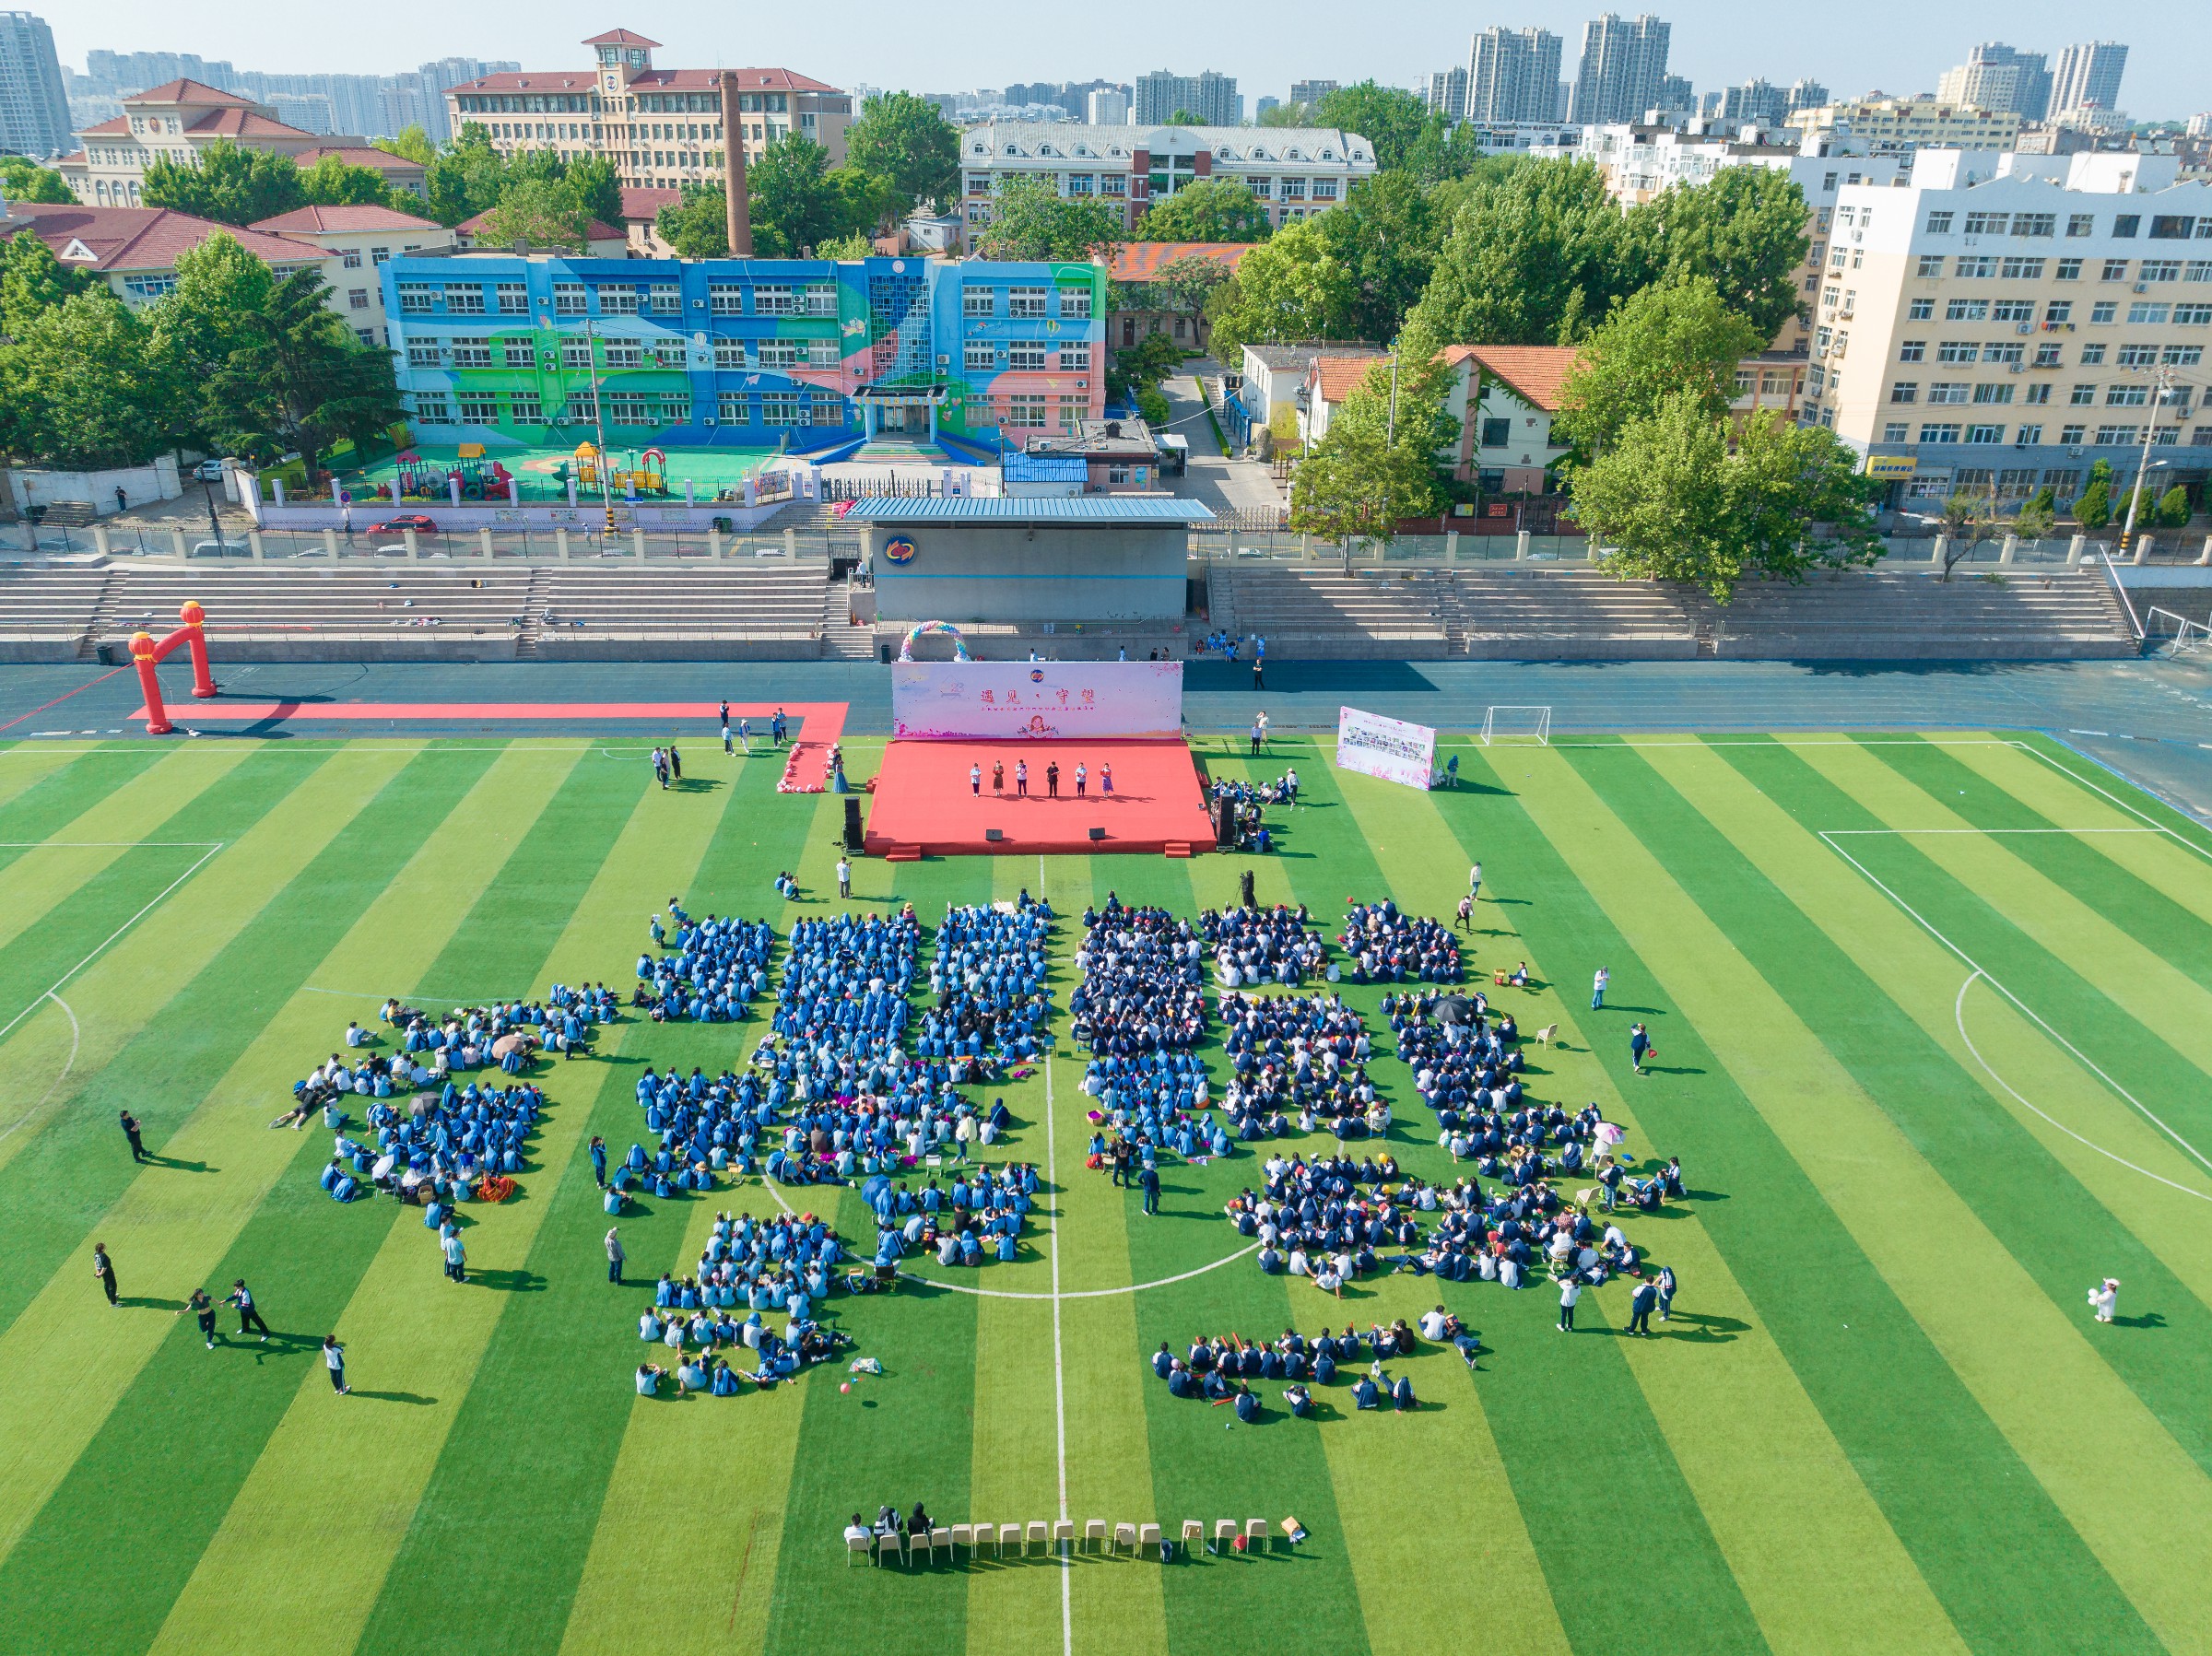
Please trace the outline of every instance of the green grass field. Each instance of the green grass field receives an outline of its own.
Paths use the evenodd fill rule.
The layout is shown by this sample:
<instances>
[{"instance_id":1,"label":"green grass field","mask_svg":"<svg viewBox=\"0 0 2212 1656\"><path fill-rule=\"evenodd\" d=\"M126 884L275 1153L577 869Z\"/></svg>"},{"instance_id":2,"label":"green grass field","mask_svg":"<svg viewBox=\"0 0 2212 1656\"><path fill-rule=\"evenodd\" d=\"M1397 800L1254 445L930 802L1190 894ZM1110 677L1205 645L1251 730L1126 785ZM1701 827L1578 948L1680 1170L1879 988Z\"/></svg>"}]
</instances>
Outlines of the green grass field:
<instances>
[{"instance_id":1,"label":"green grass field","mask_svg":"<svg viewBox=\"0 0 2212 1656\"><path fill-rule=\"evenodd\" d=\"M830 1313L887 1371L841 1393L841 1368L735 1400L635 1397L639 1291L606 1284L586 1141L643 1138L631 1085L641 1063L738 1063L762 1027L616 1025L592 1061L540 1067L552 1103L514 1201L469 1210L470 1286L448 1284L419 1214L320 1193L327 1134L267 1130L291 1085L386 993L452 1004L629 972L663 900L776 922L826 910L838 801L777 796L774 761L707 759L686 792L653 791L635 741L288 742L0 747L0 1647L35 1652L790 1651L1406 1651L1501 1641L1516 1651L2128 1651L2212 1647L2212 873L2202 830L2053 743L1997 735L1571 739L1547 748L1461 746L1464 787L1428 797L1338 772L1304 739L1250 762L1216 742L1216 772L1300 770L1310 798L1256 875L1261 898L1306 899L1333 936L1347 894L1448 917L1474 855L1485 864L1476 964L1531 963L1540 987L1494 992L1559 1041L1531 1053L1534 1097L1604 1106L1636 1156L1679 1154L1692 1198L1626 1227L1682 1285L1662 1338L1630 1341L1618 1282L1584 1297L1577 1335L1555 1333L1556 1295L1398 1275L1363 1283L1340 1304L1254 1267L1218 1212L1255 1161L1168 1167L1160 1217L1084 1168L1079 1061L1006 1090L1019 1126L1003 1152L1057 1169L1022 1260L892 1296L830 1301ZM1159 1341L1416 1315L1441 1297L1485 1334L1479 1374L1446 1348L1410 1362L1421 1411L1261 1421L1169 1398L1143 1361ZM944 1521L1301 1519L1310 1540L1258 1557L970 1561L902 1572L849 1567L837 1533L853 1509L920 1499ZM1109 891L1188 911L1233 898L1240 859L864 863L856 900L943 906L1042 888L1065 915ZM633 1282L695 1258L715 1208L773 1209L757 1181L625 1220ZM245 1275L283 1339L207 1351L177 1310L190 1289ZM1453 1171L1405 1069L1382 1058L1400 1159L1433 1178ZM348 1344L355 1396L333 1398L312 1344L333 1328ZM2124 1280L2118 1324L2092 1325L2084 1291L2105 1274ZM114 1254L126 1305L109 1310L88 1263L96 1239ZM1654 1073L1630 1074L1626 1030L1641 1017L1657 1042ZM136 1113L156 1162L131 1163L116 1110ZM808 900L778 903L770 876L799 868ZM1065 1006L1076 928L1062 924L1056 992ZM1588 1011L1590 971L1612 969L1608 1007Z\"/></svg>"}]
</instances>

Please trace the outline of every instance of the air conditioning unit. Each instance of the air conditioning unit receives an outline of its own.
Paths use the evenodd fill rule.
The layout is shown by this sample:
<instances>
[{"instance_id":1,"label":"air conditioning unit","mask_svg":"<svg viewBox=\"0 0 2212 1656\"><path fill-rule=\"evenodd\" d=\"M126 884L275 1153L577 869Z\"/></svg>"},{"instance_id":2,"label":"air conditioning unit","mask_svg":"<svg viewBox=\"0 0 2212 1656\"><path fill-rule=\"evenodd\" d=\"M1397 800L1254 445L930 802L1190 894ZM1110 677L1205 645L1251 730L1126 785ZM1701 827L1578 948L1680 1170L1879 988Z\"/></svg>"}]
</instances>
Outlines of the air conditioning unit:
<instances>
[{"instance_id":1,"label":"air conditioning unit","mask_svg":"<svg viewBox=\"0 0 2212 1656\"><path fill-rule=\"evenodd\" d=\"M717 417L712 416L707 416L702 417L700 423L706 428L713 428L718 424Z\"/></svg>"},{"instance_id":2,"label":"air conditioning unit","mask_svg":"<svg viewBox=\"0 0 2212 1656\"><path fill-rule=\"evenodd\" d=\"M2025 365L2016 361L2007 364L2007 372L2017 374L2023 372Z\"/></svg>"},{"instance_id":3,"label":"air conditioning unit","mask_svg":"<svg viewBox=\"0 0 2212 1656\"><path fill-rule=\"evenodd\" d=\"M2082 457L2085 452L2082 446L2073 445L2068 448L2067 452L2070 457Z\"/></svg>"},{"instance_id":4,"label":"air conditioning unit","mask_svg":"<svg viewBox=\"0 0 2212 1656\"><path fill-rule=\"evenodd\" d=\"M552 423L558 427L565 427L571 424L571 418L567 414L563 413L554 417Z\"/></svg>"},{"instance_id":5,"label":"air conditioning unit","mask_svg":"<svg viewBox=\"0 0 2212 1656\"><path fill-rule=\"evenodd\" d=\"M2034 330L2034 324L2030 322L2026 322L2018 324L2016 331L2018 335L2025 335L2031 334Z\"/></svg>"},{"instance_id":6,"label":"air conditioning unit","mask_svg":"<svg viewBox=\"0 0 2212 1656\"><path fill-rule=\"evenodd\" d=\"M2138 282L2133 285L2133 291L2137 294L2144 294L2149 291L2149 284L2146 282Z\"/></svg>"}]
</instances>

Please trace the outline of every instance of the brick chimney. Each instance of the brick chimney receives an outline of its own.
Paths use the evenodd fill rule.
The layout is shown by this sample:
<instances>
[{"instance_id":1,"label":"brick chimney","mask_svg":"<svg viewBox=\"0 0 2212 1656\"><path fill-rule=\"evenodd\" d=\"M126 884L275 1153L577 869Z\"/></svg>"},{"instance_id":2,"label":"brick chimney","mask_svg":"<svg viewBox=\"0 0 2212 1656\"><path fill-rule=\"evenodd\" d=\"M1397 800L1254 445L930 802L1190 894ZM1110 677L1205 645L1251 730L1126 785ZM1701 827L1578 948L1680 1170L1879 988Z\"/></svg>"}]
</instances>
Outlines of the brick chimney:
<instances>
[{"instance_id":1,"label":"brick chimney","mask_svg":"<svg viewBox=\"0 0 2212 1656\"><path fill-rule=\"evenodd\" d=\"M737 73L725 69L719 76L724 140L725 230L731 257L753 257L754 250L749 216L749 200L743 124L741 119Z\"/></svg>"}]
</instances>

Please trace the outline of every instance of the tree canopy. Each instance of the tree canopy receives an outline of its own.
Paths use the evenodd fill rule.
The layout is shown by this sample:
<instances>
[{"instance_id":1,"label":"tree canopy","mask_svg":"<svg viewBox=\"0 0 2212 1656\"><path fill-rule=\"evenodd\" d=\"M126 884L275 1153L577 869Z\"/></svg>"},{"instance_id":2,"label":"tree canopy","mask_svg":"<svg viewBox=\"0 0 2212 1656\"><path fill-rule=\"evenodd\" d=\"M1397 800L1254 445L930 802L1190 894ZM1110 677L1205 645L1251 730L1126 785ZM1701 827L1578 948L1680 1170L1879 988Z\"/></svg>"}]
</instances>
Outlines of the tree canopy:
<instances>
[{"instance_id":1,"label":"tree canopy","mask_svg":"<svg viewBox=\"0 0 2212 1656\"><path fill-rule=\"evenodd\" d=\"M64 469L88 470L140 464L169 444L164 373L145 324L103 284L82 289L36 314L0 353L0 440L11 451Z\"/></svg>"},{"instance_id":2,"label":"tree canopy","mask_svg":"<svg viewBox=\"0 0 2212 1656\"><path fill-rule=\"evenodd\" d=\"M1290 527L1347 544L1356 539L1387 543L1395 535L1400 520L1435 516L1444 506L1436 457L1455 443L1458 421L1447 412L1447 399L1454 370L1444 359L1441 343L1425 329L1409 328L1395 355L1394 399L1392 359L1379 358L1332 417L1321 441L1307 452L1292 474Z\"/></svg>"},{"instance_id":3,"label":"tree canopy","mask_svg":"<svg viewBox=\"0 0 2212 1656\"><path fill-rule=\"evenodd\" d=\"M226 139L206 145L191 161L179 162L159 154L146 167L140 196L146 206L168 208L233 226L246 226L309 204L302 170L290 156L240 147Z\"/></svg>"},{"instance_id":4,"label":"tree canopy","mask_svg":"<svg viewBox=\"0 0 2212 1656\"><path fill-rule=\"evenodd\" d=\"M726 194L721 187L688 183L682 187L677 201L660 207L655 219L655 233L682 258L694 259L725 256L729 252L726 230Z\"/></svg>"},{"instance_id":5,"label":"tree canopy","mask_svg":"<svg viewBox=\"0 0 2212 1656\"><path fill-rule=\"evenodd\" d=\"M991 218L977 237L977 251L985 258L998 260L1079 260L1107 251L1126 239L1118 209L1094 198L1062 197L1050 181L1019 176L1001 179L994 194Z\"/></svg>"},{"instance_id":6,"label":"tree canopy","mask_svg":"<svg viewBox=\"0 0 2212 1656\"><path fill-rule=\"evenodd\" d=\"M23 229L0 246L0 335L18 338L43 311L65 301L68 297L100 284L92 272L62 265L50 248L32 230Z\"/></svg>"},{"instance_id":7,"label":"tree canopy","mask_svg":"<svg viewBox=\"0 0 2212 1656\"><path fill-rule=\"evenodd\" d=\"M1377 168L1386 171L1404 167L1431 119L1425 100L1407 89L1382 86L1371 78L1350 86L1339 87L1324 95L1310 110L1310 124L1340 129L1364 136L1373 145Z\"/></svg>"},{"instance_id":8,"label":"tree canopy","mask_svg":"<svg viewBox=\"0 0 2212 1656\"><path fill-rule=\"evenodd\" d=\"M749 208L756 253L764 257L796 256L828 241L870 231L885 217L891 195L884 182L853 166L830 167L827 148L809 139L791 135L771 144L748 172Z\"/></svg>"},{"instance_id":9,"label":"tree canopy","mask_svg":"<svg viewBox=\"0 0 2212 1656\"><path fill-rule=\"evenodd\" d=\"M1265 240L1270 229L1267 207L1244 184L1231 180L1208 178L1190 183L1173 194L1157 199L1141 217L1131 239L1142 241L1245 242Z\"/></svg>"},{"instance_id":10,"label":"tree canopy","mask_svg":"<svg viewBox=\"0 0 2212 1656\"><path fill-rule=\"evenodd\" d=\"M1419 303L1418 313L1439 338L1501 346L1573 343L1621 297L1644 285L1647 272L1598 169L1586 161L1530 163L1479 178L1467 189L1436 258L1431 280Z\"/></svg>"},{"instance_id":11,"label":"tree canopy","mask_svg":"<svg viewBox=\"0 0 2212 1656\"><path fill-rule=\"evenodd\" d=\"M565 181L534 179L516 182L503 191L497 205L485 217L479 239L488 246L508 246L519 241L532 247L560 248L581 253L587 248L594 218L574 188Z\"/></svg>"},{"instance_id":12,"label":"tree canopy","mask_svg":"<svg viewBox=\"0 0 2212 1656\"><path fill-rule=\"evenodd\" d=\"M306 203L321 206L389 206L391 194L382 174L375 169L347 163L336 155L325 155L311 167L298 170Z\"/></svg>"},{"instance_id":13,"label":"tree canopy","mask_svg":"<svg viewBox=\"0 0 2212 1656\"><path fill-rule=\"evenodd\" d=\"M1676 185L1630 213L1630 235L1653 250L1644 256L1655 278L1664 281L1696 276L1709 281L1725 304L1750 321L1763 341L1771 340L1799 304L1792 273L1808 252L1807 204L1801 189L1784 173L1758 166L1723 169L1707 183Z\"/></svg>"},{"instance_id":14,"label":"tree canopy","mask_svg":"<svg viewBox=\"0 0 2212 1656\"><path fill-rule=\"evenodd\" d=\"M1553 426L1556 436L1591 454L1603 450L1633 420L1653 416L1668 396L1690 393L1707 418L1717 420L1726 414L1735 397L1734 373L1739 362L1764 347L1768 338L1748 320L1727 308L1709 277L1654 284L1628 296L1593 331L1561 389L1561 410Z\"/></svg>"},{"instance_id":15,"label":"tree canopy","mask_svg":"<svg viewBox=\"0 0 2212 1656\"><path fill-rule=\"evenodd\" d=\"M904 216L926 202L946 207L957 202L959 195L959 130L947 122L936 104L910 91L897 91L870 96L846 134L847 163L885 185L888 214Z\"/></svg>"},{"instance_id":16,"label":"tree canopy","mask_svg":"<svg viewBox=\"0 0 2212 1656\"><path fill-rule=\"evenodd\" d=\"M76 199L61 173L21 156L0 154L0 194L12 201L51 204L71 204Z\"/></svg>"}]
</instances>

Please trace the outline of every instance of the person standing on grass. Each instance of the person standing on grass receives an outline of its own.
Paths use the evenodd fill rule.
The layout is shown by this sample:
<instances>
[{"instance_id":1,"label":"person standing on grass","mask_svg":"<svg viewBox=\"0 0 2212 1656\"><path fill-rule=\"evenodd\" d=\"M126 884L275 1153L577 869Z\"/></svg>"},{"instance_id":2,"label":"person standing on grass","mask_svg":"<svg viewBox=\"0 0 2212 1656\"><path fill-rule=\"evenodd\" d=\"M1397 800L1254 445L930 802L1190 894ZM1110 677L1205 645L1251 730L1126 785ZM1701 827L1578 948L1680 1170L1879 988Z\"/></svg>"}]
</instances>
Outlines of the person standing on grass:
<instances>
[{"instance_id":1,"label":"person standing on grass","mask_svg":"<svg viewBox=\"0 0 2212 1656\"><path fill-rule=\"evenodd\" d=\"M194 1315L197 1325L208 1350L214 1350L218 1338L216 1304L203 1289L195 1286L191 1292L187 1306L176 1313L181 1316L188 1310Z\"/></svg>"},{"instance_id":2,"label":"person standing on grass","mask_svg":"<svg viewBox=\"0 0 2212 1656\"><path fill-rule=\"evenodd\" d=\"M1653 1283L1647 1281L1637 1284L1632 1293L1630 1302L1631 1315L1627 1332L1633 1336L1651 1337L1650 1317L1657 1303L1657 1291Z\"/></svg>"},{"instance_id":3,"label":"person standing on grass","mask_svg":"<svg viewBox=\"0 0 2212 1656\"><path fill-rule=\"evenodd\" d=\"M1469 877L1468 900L1472 903L1479 900L1479 890L1482 880L1482 868L1478 860L1471 863Z\"/></svg>"},{"instance_id":4,"label":"person standing on grass","mask_svg":"<svg viewBox=\"0 0 2212 1656\"><path fill-rule=\"evenodd\" d=\"M850 898L852 895L851 888L851 880L852 865L845 856L841 855L835 866L841 898Z\"/></svg>"},{"instance_id":5,"label":"person standing on grass","mask_svg":"<svg viewBox=\"0 0 2212 1656\"><path fill-rule=\"evenodd\" d=\"M449 1279L456 1283L465 1283L465 1246L458 1230L452 1230L442 1238L441 1245L445 1263L445 1274Z\"/></svg>"},{"instance_id":6,"label":"person standing on grass","mask_svg":"<svg viewBox=\"0 0 2212 1656\"><path fill-rule=\"evenodd\" d=\"M668 746L667 754L669 767L675 780L680 781L682 775L680 755L673 739Z\"/></svg>"},{"instance_id":7,"label":"person standing on grass","mask_svg":"<svg viewBox=\"0 0 2212 1656\"><path fill-rule=\"evenodd\" d=\"M148 1159L143 1145L139 1122L126 1110L119 1110L119 1124L130 1146L134 1161L142 1163Z\"/></svg>"},{"instance_id":8,"label":"person standing on grass","mask_svg":"<svg viewBox=\"0 0 2212 1656\"><path fill-rule=\"evenodd\" d=\"M606 1184L606 1149L604 1138L594 1134L590 1142L589 1150L596 1185L604 1191Z\"/></svg>"},{"instance_id":9,"label":"person standing on grass","mask_svg":"<svg viewBox=\"0 0 2212 1656\"><path fill-rule=\"evenodd\" d=\"M1594 972L1591 1007L1593 1011L1602 1010L1606 992L1609 984L1609 970L1601 965Z\"/></svg>"},{"instance_id":10,"label":"person standing on grass","mask_svg":"<svg viewBox=\"0 0 2212 1656\"><path fill-rule=\"evenodd\" d=\"M94 1243L92 1266L94 1273L101 1286L108 1303L112 1308L118 1305L118 1287L115 1268L102 1243Z\"/></svg>"},{"instance_id":11,"label":"person standing on grass","mask_svg":"<svg viewBox=\"0 0 2212 1656\"><path fill-rule=\"evenodd\" d=\"M271 1332L256 1308L253 1298L244 1279L234 1279L233 1290L225 1301L238 1309L240 1319L240 1334L242 1338L251 1330L258 1330L261 1341L265 1342Z\"/></svg>"},{"instance_id":12,"label":"person standing on grass","mask_svg":"<svg viewBox=\"0 0 2212 1656\"><path fill-rule=\"evenodd\" d=\"M623 1281L622 1268L627 1256L625 1249L618 1236L618 1227L610 1227L604 1239L607 1261L608 1281L613 1285L621 1286Z\"/></svg>"},{"instance_id":13,"label":"person standing on grass","mask_svg":"<svg viewBox=\"0 0 2212 1656\"><path fill-rule=\"evenodd\" d=\"M747 757L749 757L749 718L740 717L737 727L739 740Z\"/></svg>"},{"instance_id":14,"label":"person standing on grass","mask_svg":"<svg viewBox=\"0 0 2212 1656\"><path fill-rule=\"evenodd\" d=\"M1630 1043L1633 1068L1637 1075L1644 1074L1643 1065L1647 1058L1652 1055L1652 1045L1644 1026L1641 1021L1632 1026Z\"/></svg>"},{"instance_id":15,"label":"person standing on grass","mask_svg":"<svg viewBox=\"0 0 2212 1656\"><path fill-rule=\"evenodd\" d=\"M1560 1281L1560 1308L1558 1326L1561 1332L1574 1332L1574 1310L1582 1292L1582 1285L1576 1277L1570 1275Z\"/></svg>"},{"instance_id":16,"label":"person standing on grass","mask_svg":"<svg viewBox=\"0 0 2212 1656\"><path fill-rule=\"evenodd\" d=\"M1250 730L1250 752L1256 756L1261 752L1264 731L1259 721L1256 717Z\"/></svg>"},{"instance_id":17,"label":"person standing on grass","mask_svg":"<svg viewBox=\"0 0 2212 1656\"><path fill-rule=\"evenodd\" d=\"M1143 1210L1147 1216L1158 1216L1160 1182L1157 1166L1147 1160L1139 1173L1137 1181L1143 1193Z\"/></svg>"},{"instance_id":18,"label":"person standing on grass","mask_svg":"<svg viewBox=\"0 0 2212 1656\"><path fill-rule=\"evenodd\" d=\"M2095 1321L2101 1323L2110 1323L2114 1321L2118 1290L2120 1286L2119 1279L2106 1277L2099 1286L2088 1291L2088 1302L2093 1309Z\"/></svg>"},{"instance_id":19,"label":"person standing on grass","mask_svg":"<svg viewBox=\"0 0 2212 1656\"><path fill-rule=\"evenodd\" d=\"M1675 1273L1669 1265L1661 1268L1654 1284L1659 1320L1664 1323L1669 1321L1672 1302L1677 1287Z\"/></svg>"},{"instance_id":20,"label":"person standing on grass","mask_svg":"<svg viewBox=\"0 0 2212 1656\"><path fill-rule=\"evenodd\" d=\"M725 716L721 727L721 735L726 757L734 756L735 750L731 728Z\"/></svg>"},{"instance_id":21,"label":"person standing on grass","mask_svg":"<svg viewBox=\"0 0 2212 1656\"><path fill-rule=\"evenodd\" d=\"M771 718L771 729L773 743L776 747L781 748L786 738L788 725L785 711L780 704Z\"/></svg>"},{"instance_id":22,"label":"person standing on grass","mask_svg":"<svg viewBox=\"0 0 2212 1656\"><path fill-rule=\"evenodd\" d=\"M1472 894L1460 898L1456 914L1455 928L1472 932L1471 919L1473 911L1474 898Z\"/></svg>"},{"instance_id":23,"label":"person standing on grass","mask_svg":"<svg viewBox=\"0 0 2212 1656\"><path fill-rule=\"evenodd\" d=\"M669 784L667 758L662 749L657 746L651 751L650 763L661 789L665 791Z\"/></svg>"},{"instance_id":24,"label":"person standing on grass","mask_svg":"<svg viewBox=\"0 0 2212 1656\"><path fill-rule=\"evenodd\" d=\"M334 1333L326 1335L321 1349L335 1393L342 1396L349 1393L350 1388L346 1380L344 1348Z\"/></svg>"}]
</instances>

